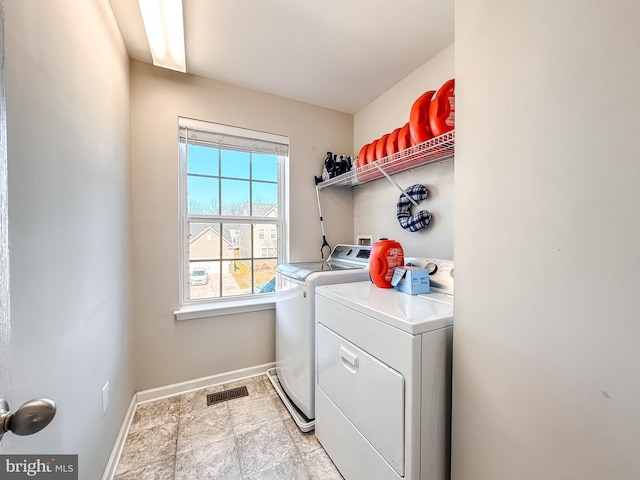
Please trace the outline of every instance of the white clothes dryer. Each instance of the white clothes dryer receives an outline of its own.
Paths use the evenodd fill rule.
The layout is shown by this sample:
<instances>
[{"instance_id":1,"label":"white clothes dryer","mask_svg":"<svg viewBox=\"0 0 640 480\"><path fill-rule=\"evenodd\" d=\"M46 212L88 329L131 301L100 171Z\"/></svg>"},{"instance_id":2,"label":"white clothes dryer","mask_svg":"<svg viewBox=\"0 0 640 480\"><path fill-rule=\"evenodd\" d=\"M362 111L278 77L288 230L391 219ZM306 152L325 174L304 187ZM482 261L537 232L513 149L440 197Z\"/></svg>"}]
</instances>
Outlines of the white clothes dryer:
<instances>
[{"instance_id":1,"label":"white clothes dryer","mask_svg":"<svg viewBox=\"0 0 640 480\"><path fill-rule=\"evenodd\" d=\"M315 384L314 380L315 364L315 291L317 286L361 281L369 278L368 264L371 246L341 245L335 246L326 262L315 262L284 264L278 265L276 269L276 289L279 293L276 302L276 367L267 372L268 376L299 428L306 432L313 430L315 422Z\"/></svg>"},{"instance_id":2,"label":"white clothes dryer","mask_svg":"<svg viewBox=\"0 0 640 480\"><path fill-rule=\"evenodd\" d=\"M320 287L316 289L317 353L316 397L316 436L346 480L388 480L392 479L427 480L444 480L449 478L450 458L451 361L453 321L453 261L424 259L430 271L432 294L411 295L392 289L378 288L369 281Z\"/></svg>"}]
</instances>

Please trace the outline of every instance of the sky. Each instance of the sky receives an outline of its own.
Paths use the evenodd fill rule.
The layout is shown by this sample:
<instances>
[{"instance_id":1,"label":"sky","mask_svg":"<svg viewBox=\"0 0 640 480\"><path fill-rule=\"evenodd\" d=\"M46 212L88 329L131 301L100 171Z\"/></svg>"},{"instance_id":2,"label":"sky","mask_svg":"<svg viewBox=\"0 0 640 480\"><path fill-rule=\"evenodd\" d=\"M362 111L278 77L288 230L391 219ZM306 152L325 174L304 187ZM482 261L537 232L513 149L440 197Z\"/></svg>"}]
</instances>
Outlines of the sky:
<instances>
[{"instance_id":1,"label":"sky","mask_svg":"<svg viewBox=\"0 0 640 480\"><path fill-rule=\"evenodd\" d=\"M253 183L252 199L254 203L264 203L277 204L277 159L276 155L255 154L207 147L195 145L189 145L188 158L188 193L191 206L195 202L201 205L218 204L220 187L226 205L237 203L248 203L250 196L250 188ZM191 212L195 213L219 213L217 212Z\"/></svg>"}]
</instances>

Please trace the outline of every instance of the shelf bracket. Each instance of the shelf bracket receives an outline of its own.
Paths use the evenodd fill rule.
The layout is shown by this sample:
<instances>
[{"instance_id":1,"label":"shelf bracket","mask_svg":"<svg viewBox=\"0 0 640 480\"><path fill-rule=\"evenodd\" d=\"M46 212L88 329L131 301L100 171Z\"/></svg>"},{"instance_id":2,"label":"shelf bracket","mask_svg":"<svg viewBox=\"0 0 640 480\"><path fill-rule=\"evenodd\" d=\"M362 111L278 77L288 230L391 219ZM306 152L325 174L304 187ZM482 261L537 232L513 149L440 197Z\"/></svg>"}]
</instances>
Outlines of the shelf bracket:
<instances>
[{"instance_id":1,"label":"shelf bracket","mask_svg":"<svg viewBox=\"0 0 640 480\"><path fill-rule=\"evenodd\" d=\"M402 195L406 197L414 206L418 206L417 202L407 195L406 191L400 186L393 179L377 162L373 162L377 169L394 185L398 188Z\"/></svg>"}]
</instances>

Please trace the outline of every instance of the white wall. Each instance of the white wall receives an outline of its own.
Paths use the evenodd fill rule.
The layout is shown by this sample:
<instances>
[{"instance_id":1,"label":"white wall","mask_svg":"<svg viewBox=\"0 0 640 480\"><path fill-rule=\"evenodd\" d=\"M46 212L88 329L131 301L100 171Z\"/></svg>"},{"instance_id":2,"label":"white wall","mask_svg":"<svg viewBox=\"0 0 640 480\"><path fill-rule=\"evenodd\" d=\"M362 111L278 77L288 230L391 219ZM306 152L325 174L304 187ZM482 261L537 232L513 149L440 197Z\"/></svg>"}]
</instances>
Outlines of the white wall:
<instances>
[{"instance_id":1,"label":"white wall","mask_svg":"<svg viewBox=\"0 0 640 480\"><path fill-rule=\"evenodd\" d=\"M434 215L431 224L426 228L417 232L404 231L396 219L396 205L401 192L386 179L380 179L354 188L354 235L372 235L374 241L381 237L393 238L401 243L406 255L453 259L454 196L453 183L453 160L440 163L423 167L393 176L394 180L404 189L416 183L426 185L431 196L412 209L414 214L423 209L430 211ZM452 44L355 115L354 120L354 142L353 149L356 156L362 146L407 123L412 104L420 95L429 90L436 90L447 80L454 77L454 45Z\"/></svg>"},{"instance_id":2,"label":"white wall","mask_svg":"<svg viewBox=\"0 0 640 480\"><path fill-rule=\"evenodd\" d=\"M13 452L79 454L81 478L100 478L134 390L131 354L131 321L128 139L129 119L128 59L107 0L74 2L72 9L66 0L6 0L5 43L8 145L10 282L13 392L9 401L13 408L32 398L44 396L56 400L59 410L50 427L30 437L5 436ZM102 416L102 386L109 380L110 409Z\"/></svg>"},{"instance_id":3,"label":"white wall","mask_svg":"<svg viewBox=\"0 0 640 480\"><path fill-rule=\"evenodd\" d=\"M178 168L177 117L183 116L284 135L290 137L290 227L291 261L310 261L320 258L321 235L313 176L321 173L326 151L348 154L351 150L353 134L352 116L194 76L160 69L138 62L131 62L132 169L136 355L139 389L145 389L271 362L275 359L274 310L177 322L172 312L179 308L178 277ZM348 242L353 238L352 194L350 190L325 190L321 192L327 237L331 243Z\"/></svg>"},{"instance_id":4,"label":"white wall","mask_svg":"<svg viewBox=\"0 0 640 480\"><path fill-rule=\"evenodd\" d=\"M640 90L637 86L640 69L640 3L631 1L585 2L579 0L527 2L457 0L456 7L456 129L455 192L456 210L455 235L456 284L454 344L453 480L640 479L640 385L639 312L640 227L637 221L639 209L640 157Z\"/></svg>"}]
</instances>

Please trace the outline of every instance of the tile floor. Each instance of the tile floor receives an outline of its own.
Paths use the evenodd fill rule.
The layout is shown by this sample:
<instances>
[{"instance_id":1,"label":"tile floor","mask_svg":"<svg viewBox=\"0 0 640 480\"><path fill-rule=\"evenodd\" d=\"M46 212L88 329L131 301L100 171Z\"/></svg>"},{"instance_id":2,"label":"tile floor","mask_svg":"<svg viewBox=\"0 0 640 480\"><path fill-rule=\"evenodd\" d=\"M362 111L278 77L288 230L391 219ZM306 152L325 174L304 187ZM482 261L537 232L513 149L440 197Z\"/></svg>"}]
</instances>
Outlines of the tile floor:
<instances>
[{"instance_id":1,"label":"tile floor","mask_svg":"<svg viewBox=\"0 0 640 480\"><path fill-rule=\"evenodd\" d=\"M265 374L240 381L216 386L139 405L136 410L113 480L206 480L210 479L239 480L343 480L341 476L317 440L314 433L302 433L292 419ZM246 385L250 396L222 402L207 407L206 394Z\"/></svg>"}]
</instances>

